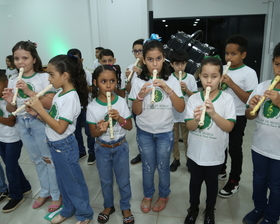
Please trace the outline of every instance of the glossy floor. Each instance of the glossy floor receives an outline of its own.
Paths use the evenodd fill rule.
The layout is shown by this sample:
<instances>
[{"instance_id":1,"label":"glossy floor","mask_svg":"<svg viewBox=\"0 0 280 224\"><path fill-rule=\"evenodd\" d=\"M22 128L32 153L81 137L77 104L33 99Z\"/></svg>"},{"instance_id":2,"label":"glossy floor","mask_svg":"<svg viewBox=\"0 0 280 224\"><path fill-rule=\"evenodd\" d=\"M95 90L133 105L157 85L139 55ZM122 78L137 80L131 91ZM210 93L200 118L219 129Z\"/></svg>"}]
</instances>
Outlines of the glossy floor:
<instances>
[{"instance_id":1,"label":"glossy floor","mask_svg":"<svg viewBox=\"0 0 280 224\"><path fill-rule=\"evenodd\" d=\"M146 214L142 213L140 209L140 203L143 197L142 188L142 184L141 163L130 166L131 176L132 197L131 202L131 208L132 212L135 217L135 223L140 224L182 224L186 216L189 205L188 201L189 197L188 188L190 175L185 165L185 158L181 155L181 165L176 172L171 173L171 192L169 201L166 208L162 211L158 213L152 211ZM228 199L217 198L216 211L215 210L216 220L216 224L241 224L243 216L253 208L253 203L251 198L252 192L252 172L251 149L252 134L255 126L253 122L249 121L246 129L243 146L244 159L243 168L242 179L240 183L240 191ZM42 207L35 210L31 207L38 195L40 187L34 166L30 161L27 153L24 148L19 162L32 186L32 194L27 196L25 202L14 211L6 214L0 212L0 224L24 224L35 223L46 224L51 223L43 218L47 213L47 208L51 201L46 202ZM80 163L84 173L90 194L90 202L94 212L94 217L90 224L97 224L97 214L103 210L103 199L97 170L96 165L87 165L87 159L83 159ZM119 195L116 183L114 189L116 212L110 216L109 224L122 224L122 215L119 206ZM138 154L135 139L135 129L126 134L130 147L130 158L134 158ZM196 224L203 224L203 212L205 208L205 185L203 184L201 195L200 211ZM71 217L62 223L69 224L76 224L76 217ZM225 183L225 181L219 181L220 189ZM1 209L7 202L6 200L0 204ZM157 198L157 191L154 196L153 203ZM157 184L158 175L156 171L155 178ZM181 148L184 143L180 143ZM183 149L180 154L183 155Z\"/></svg>"}]
</instances>

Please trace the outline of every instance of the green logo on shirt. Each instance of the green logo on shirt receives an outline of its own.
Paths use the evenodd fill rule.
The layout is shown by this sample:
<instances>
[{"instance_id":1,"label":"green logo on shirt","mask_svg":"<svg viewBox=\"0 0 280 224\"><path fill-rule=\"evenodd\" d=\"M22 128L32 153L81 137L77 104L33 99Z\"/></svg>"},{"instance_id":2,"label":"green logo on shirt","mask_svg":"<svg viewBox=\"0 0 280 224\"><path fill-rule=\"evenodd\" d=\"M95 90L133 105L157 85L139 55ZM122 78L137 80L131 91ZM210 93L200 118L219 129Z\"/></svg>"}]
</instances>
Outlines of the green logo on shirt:
<instances>
[{"instance_id":1,"label":"green logo on shirt","mask_svg":"<svg viewBox=\"0 0 280 224\"><path fill-rule=\"evenodd\" d=\"M4 113L2 109L0 107L0 117L3 117L4 115Z\"/></svg>"},{"instance_id":2,"label":"green logo on shirt","mask_svg":"<svg viewBox=\"0 0 280 224\"><path fill-rule=\"evenodd\" d=\"M221 90L225 90L229 88L228 84L224 83L221 83Z\"/></svg>"},{"instance_id":3,"label":"green logo on shirt","mask_svg":"<svg viewBox=\"0 0 280 224\"><path fill-rule=\"evenodd\" d=\"M279 107L275 106L272 102L271 100L267 101L266 101L264 105L263 112L264 117L268 118L272 118L276 117L279 113Z\"/></svg>"},{"instance_id":4,"label":"green logo on shirt","mask_svg":"<svg viewBox=\"0 0 280 224\"><path fill-rule=\"evenodd\" d=\"M19 89L18 90L18 94L20 97L24 99L24 98L28 98L29 96L24 93L23 90ZM31 83L27 83L28 88L32 91L34 91L34 88L32 84Z\"/></svg>"},{"instance_id":5,"label":"green logo on shirt","mask_svg":"<svg viewBox=\"0 0 280 224\"><path fill-rule=\"evenodd\" d=\"M57 104L55 103L54 103L51 108L49 112L49 115L53 118L55 119L58 114Z\"/></svg>"},{"instance_id":6,"label":"green logo on shirt","mask_svg":"<svg viewBox=\"0 0 280 224\"><path fill-rule=\"evenodd\" d=\"M109 121L109 116L107 113L104 118L104 119L106 122ZM113 127L114 127L117 121L113 119L112 118L112 123ZM108 127L109 129L109 126Z\"/></svg>"},{"instance_id":7,"label":"green logo on shirt","mask_svg":"<svg viewBox=\"0 0 280 224\"><path fill-rule=\"evenodd\" d=\"M155 89L155 99L154 97L155 102L161 102L163 99L163 94L164 94L163 90L159 89ZM152 90L150 93L151 94L150 97L152 94Z\"/></svg>"},{"instance_id":8,"label":"green logo on shirt","mask_svg":"<svg viewBox=\"0 0 280 224\"><path fill-rule=\"evenodd\" d=\"M207 128L210 124L211 122L211 118L207 112L205 114L204 125L202 126L198 126L199 129L203 129Z\"/></svg>"}]
</instances>

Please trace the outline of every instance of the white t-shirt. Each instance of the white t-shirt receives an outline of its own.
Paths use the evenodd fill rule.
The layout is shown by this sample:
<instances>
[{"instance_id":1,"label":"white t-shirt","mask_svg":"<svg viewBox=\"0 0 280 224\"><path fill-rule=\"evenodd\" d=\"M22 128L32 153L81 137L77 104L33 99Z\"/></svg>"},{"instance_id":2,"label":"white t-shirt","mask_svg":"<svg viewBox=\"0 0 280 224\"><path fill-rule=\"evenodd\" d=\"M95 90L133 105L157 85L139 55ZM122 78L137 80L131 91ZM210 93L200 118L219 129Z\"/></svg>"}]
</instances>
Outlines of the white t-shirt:
<instances>
[{"instance_id":1,"label":"white t-shirt","mask_svg":"<svg viewBox=\"0 0 280 224\"><path fill-rule=\"evenodd\" d=\"M16 69L11 69L7 68L6 71L6 75L8 78L9 79L12 75L17 74L18 74L18 70L15 68Z\"/></svg>"},{"instance_id":2,"label":"white t-shirt","mask_svg":"<svg viewBox=\"0 0 280 224\"><path fill-rule=\"evenodd\" d=\"M37 93L38 93L43 90L50 84L48 80L49 75L46 73L33 73L35 74L29 77L22 76L22 80L27 84L29 89ZM23 105L26 101L30 99L30 97L25 94L24 93L21 89L18 89L18 94L16 102L18 108ZM16 75L13 75L9 80L8 84L8 88L15 88L16 84L18 80ZM28 113L24 110L23 110L17 114L18 115L23 115ZM56 90L53 88L46 93L56 93Z\"/></svg>"},{"instance_id":3,"label":"white t-shirt","mask_svg":"<svg viewBox=\"0 0 280 224\"><path fill-rule=\"evenodd\" d=\"M271 100L267 98L261 106L258 115L255 119L256 128L254 132L253 138L252 149L256 152L266 157L273 159L280 160L280 151L279 147L280 143L280 111L278 107L273 104ZM270 79L259 84L254 90L247 101L247 105L249 104L249 100L255 95L260 95L261 97L268 88L271 83ZM280 89L273 89L279 92L280 94Z\"/></svg>"},{"instance_id":4,"label":"white t-shirt","mask_svg":"<svg viewBox=\"0 0 280 224\"><path fill-rule=\"evenodd\" d=\"M186 73L185 73L183 78L182 76L182 82L186 83L188 89L192 92L197 92L197 84L195 79L193 75ZM185 117L186 109L188 98L189 98L187 94L182 90L183 96L184 94L185 104L185 110L181 113L177 112L173 107L174 119L174 123L182 122L186 122L184 121ZM172 75L179 81L179 80L174 73Z\"/></svg>"},{"instance_id":5,"label":"white t-shirt","mask_svg":"<svg viewBox=\"0 0 280 224\"><path fill-rule=\"evenodd\" d=\"M89 124L97 124L100 120L105 119L107 122L109 118L107 104L102 102L96 98L88 105L86 119ZM125 99L116 95L115 94L115 99L111 102L112 108L118 111L121 117L127 119L131 118L131 114L126 103ZM113 119L112 119L114 134L114 139L110 139L110 129L108 128L106 133L105 133L99 137L101 139L107 142L114 141L116 141L126 135L126 130L120 126L118 122Z\"/></svg>"},{"instance_id":6,"label":"white t-shirt","mask_svg":"<svg viewBox=\"0 0 280 224\"><path fill-rule=\"evenodd\" d=\"M93 85L92 82L92 73L90 71L86 70L85 69L86 76L86 80L89 87L91 87ZM92 94L93 93L89 92L88 103L89 103L93 100L91 98Z\"/></svg>"},{"instance_id":7,"label":"white t-shirt","mask_svg":"<svg viewBox=\"0 0 280 224\"><path fill-rule=\"evenodd\" d=\"M50 141L57 141L63 139L67 137L71 134L74 133L76 124L77 117L79 116L81 109L79 97L75 89L73 89L63 94L59 94L63 91L61 89L54 97L52 102L52 106L49 112L49 113L51 117L58 121L60 119L68 122L69 124L66 130L63 134L59 134L47 125L46 126L46 135Z\"/></svg>"},{"instance_id":8,"label":"white t-shirt","mask_svg":"<svg viewBox=\"0 0 280 224\"><path fill-rule=\"evenodd\" d=\"M98 61L98 59L96 59L93 63L93 72L100 64Z\"/></svg>"},{"instance_id":9,"label":"white t-shirt","mask_svg":"<svg viewBox=\"0 0 280 224\"><path fill-rule=\"evenodd\" d=\"M120 90L125 90L126 85L125 80L126 82L126 78L125 73L121 73L120 77L121 79L121 86Z\"/></svg>"},{"instance_id":10,"label":"white t-shirt","mask_svg":"<svg viewBox=\"0 0 280 224\"><path fill-rule=\"evenodd\" d=\"M9 125L5 125L1 123L0 124L0 142L9 143L11 143L16 142L20 140L19 134L17 130L16 125L12 127L8 126ZM0 117L9 118L7 117L12 116L6 109L7 103L4 99L0 98Z\"/></svg>"},{"instance_id":11,"label":"white t-shirt","mask_svg":"<svg viewBox=\"0 0 280 224\"><path fill-rule=\"evenodd\" d=\"M231 68L228 70L227 75L231 78L234 83L240 87L243 91L248 92L252 92L257 85L258 83L257 75L255 71L251 68L247 66L244 64L238 68L232 69ZM233 96L236 108L236 115L239 116L245 115L246 106L235 93L231 88L229 88L227 84L223 83L222 82L222 87L221 85L222 90L232 95Z\"/></svg>"},{"instance_id":12,"label":"white t-shirt","mask_svg":"<svg viewBox=\"0 0 280 224\"><path fill-rule=\"evenodd\" d=\"M172 109L173 107L172 102L169 97L165 92L165 91L158 87L155 87L155 103L153 104L150 103L152 91L149 92L144 98L142 105L142 113L136 116L136 120L137 124L140 129L153 134L160 133L169 132L173 130L174 118ZM151 83L150 87L152 88L153 79L147 81L137 78L134 82L131 90L129 96L129 100L136 100L137 96L144 84L148 82ZM169 78L165 82L170 88L174 90L174 92L178 97L183 98L183 95L178 80L174 76L170 75Z\"/></svg>"},{"instance_id":13,"label":"white t-shirt","mask_svg":"<svg viewBox=\"0 0 280 224\"><path fill-rule=\"evenodd\" d=\"M228 145L229 139L229 133L222 130L216 124L206 112L205 117L204 124L201 128L199 127L193 131L189 131L188 140L188 149L187 156L199 165L204 166L212 166L222 164L224 163L225 155L225 150ZM212 101L215 111L222 117L228 120L236 122L236 115L233 97L231 95L221 91L220 91L216 98ZM194 119L194 111L196 107L204 104L204 99L203 92L199 92L192 95L189 99L187 105L187 109L185 121L192 120Z\"/></svg>"}]
</instances>

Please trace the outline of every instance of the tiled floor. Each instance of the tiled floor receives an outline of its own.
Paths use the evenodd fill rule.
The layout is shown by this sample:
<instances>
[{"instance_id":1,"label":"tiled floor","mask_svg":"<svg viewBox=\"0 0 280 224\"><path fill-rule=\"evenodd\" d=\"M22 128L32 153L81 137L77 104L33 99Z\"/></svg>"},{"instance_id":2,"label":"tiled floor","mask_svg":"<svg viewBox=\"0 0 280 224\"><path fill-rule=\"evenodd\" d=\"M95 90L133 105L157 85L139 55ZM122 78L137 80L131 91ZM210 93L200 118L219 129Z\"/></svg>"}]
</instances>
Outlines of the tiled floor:
<instances>
[{"instance_id":1,"label":"tiled floor","mask_svg":"<svg viewBox=\"0 0 280 224\"><path fill-rule=\"evenodd\" d=\"M190 175L187 171L185 158L181 156L181 165L176 172L171 173L171 190L170 199L165 209L158 213L152 211L147 214L142 213L139 206L143 196L142 191L141 176L141 164L131 165L130 169L131 173L131 184L132 190L131 209L135 217L135 223L142 224L183 224L189 205L188 200L189 196L188 189ZM243 145L244 159L242 179L240 183L240 191L229 199L223 199L218 197L216 207L216 224L241 224L243 216L253 208L253 203L251 198L252 192L252 170L251 153L250 149L254 127L253 121L248 121ZM40 188L39 184L34 166L29 160L27 152L24 148L19 162L32 186L32 194L28 195L24 203L13 212L4 214L0 212L0 224L34 224L41 223L39 224L51 223L43 218L47 213L47 206L51 203L48 202L40 208L35 210L31 207L34 201L38 196ZM79 162L82 167L90 193L90 202L95 214L91 224L97 224L97 214L103 210L103 201L98 174L96 165L87 166L87 158ZM119 224L123 223L118 201L120 197L118 192L117 185L114 186L116 212L110 216L109 224ZM126 134L130 147L130 159L138 154L135 139L135 129ZM200 212L196 224L203 224L203 213L205 206L205 185L203 185L201 196ZM76 220L74 216L62 223L67 224L75 224ZM220 180L219 184L221 188L226 183ZM0 205L1 209L8 201L4 201ZM154 202L157 198L157 191L154 197ZM157 182L158 176L156 172L155 178ZM183 156L183 149L181 153Z\"/></svg>"}]
</instances>

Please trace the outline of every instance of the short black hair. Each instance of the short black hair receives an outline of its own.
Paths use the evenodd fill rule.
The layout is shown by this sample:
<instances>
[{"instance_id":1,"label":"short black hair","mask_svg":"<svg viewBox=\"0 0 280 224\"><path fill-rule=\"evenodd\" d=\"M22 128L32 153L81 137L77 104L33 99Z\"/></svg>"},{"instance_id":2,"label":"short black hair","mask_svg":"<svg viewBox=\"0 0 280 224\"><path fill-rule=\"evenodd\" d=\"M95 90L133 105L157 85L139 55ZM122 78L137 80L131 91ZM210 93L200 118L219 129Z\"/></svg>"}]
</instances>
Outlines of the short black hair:
<instances>
[{"instance_id":1,"label":"short black hair","mask_svg":"<svg viewBox=\"0 0 280 224\"><path fill-rule=\"evenodd\" d=\"M80 50L78 49L74 48L69 50L68 49L67 55L72 54L73 55L77 55L81 60L82 58L82 54Z\"/></svg>"},{"instance_id":2,"label":"short black hair","mask_svg":"<svg viewBox=\"0 0 280 224\"><path fill-rule=\"evenodd\" d=\"M112 56L114 59L114 54L112 50L108 49L104 49L100 51L102 52L99 53L99 59L100 59L104 56Z\"/></svg>"},{"instance_id":3,"label":"short black hair","mask_svg":"<svg viewBox=\"0 0 280 224\"><path fill-rule=\"evenodd\" d=\"M188 54L186 50L174 50L170 52L169 59L171 63L176 62L188 62L189 56L188 58Z\"/></svg>"},{"instance_id":4,"label":"short black hair","mask_svg":"<svg viewBox=\"0 0 280 224\"><path fill-rule=\"evenodd\" d=\"M144 39L139 39L135 41L134 40L132 47L132 48L136 45L142 45L143 47L144 43Z\"/></svg>"},{"instance_id":5,"label":"short black hair","mask_svg":"<svg viewBox=\"0 0 280 224\"><path fill-rule=\"evenodd\" d=\"M234 35L228 38L226 42L226 46L228 44L235 44L239 45L238 50L242 53L247 51L248 45L248 41L245 37L238 34L236 35Z\"/></svg>"},{"instance_id":6,"label":"short black hair","mask_svg":"<svg viewBox=\"0 0 280 224\"><path fill-rule=\"evenodd\" d=\"M100 50L100 51L104 49L103 47L97 47L94 49L99 50Z\"/></svg>"}]
</instances>

